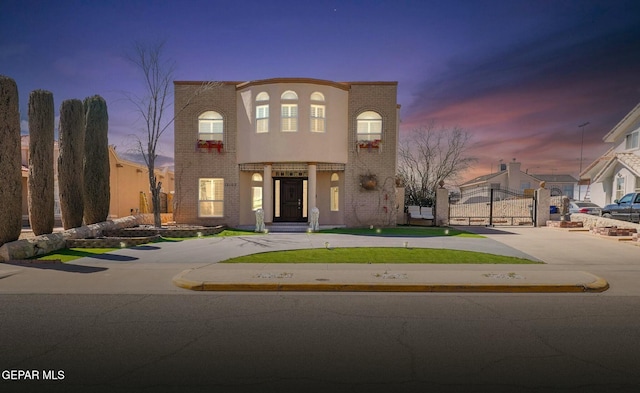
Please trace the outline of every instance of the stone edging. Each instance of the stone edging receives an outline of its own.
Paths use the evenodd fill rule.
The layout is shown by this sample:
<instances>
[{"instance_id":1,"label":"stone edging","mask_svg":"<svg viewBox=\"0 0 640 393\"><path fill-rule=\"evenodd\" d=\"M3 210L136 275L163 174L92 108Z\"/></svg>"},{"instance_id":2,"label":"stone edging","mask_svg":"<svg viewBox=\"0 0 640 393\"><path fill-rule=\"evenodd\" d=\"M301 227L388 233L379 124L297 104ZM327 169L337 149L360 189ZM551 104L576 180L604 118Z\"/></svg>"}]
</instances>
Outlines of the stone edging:
<instances>
[{"instance_id":1,"label":"stone edging","mask_svg":"<svg viewBox=\"0 0 640 393\"><path fill-rule=\"evenodd\" d=\"M126 228L144 224L149 224L153 222L153 214L142 214L144 215L129 216L71 229L60 232L42 235L31 238L18 240L0 245L0 262L5 261L27 259L37 256L46 254L66 247L66 241L70 239L83 239L100 237L106 231Z\"/></svg>"},{"instance_id":2,"label":"stone edging","mask_svg":"<svg viewBox=\"0 0 640 393\"><path fill-rule=\"evenodd\" d=\"M88 239L70 239L66 240L66 248L125 248L144 244L158 241L162 238L159 234L154 236L134 237L104 237Z\"/></svg>"}]
</instances>

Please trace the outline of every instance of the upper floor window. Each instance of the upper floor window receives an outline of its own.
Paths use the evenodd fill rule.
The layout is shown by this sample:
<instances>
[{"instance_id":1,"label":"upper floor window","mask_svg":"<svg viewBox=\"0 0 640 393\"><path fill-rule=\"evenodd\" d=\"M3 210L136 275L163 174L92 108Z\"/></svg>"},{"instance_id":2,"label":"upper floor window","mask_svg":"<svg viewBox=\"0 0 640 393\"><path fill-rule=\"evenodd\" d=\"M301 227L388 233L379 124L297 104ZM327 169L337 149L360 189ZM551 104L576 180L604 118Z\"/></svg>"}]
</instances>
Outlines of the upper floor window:
<instances>
[{"instance_id":1,"label":"upper floor window","mask_svg":"<svg viewBox=\"0 0 640 393\"><path fill-rule=\"evenodd\" d=\"M298 98L297 94L293 91L287 90L289 91L285 91L281 96L281 99L284 100L297 100Z\"/></svg>"},{"instance_id":2,"label":"upper floor window","mask_svg":"<svg viewBox=\"0 0 640 393\"><path fill-rule=\"evenodd\" d=\"M313 132L326 132L326 111L324 103L324 94L317 92L312 93L310 98L312 102L310 106L310 119L311 117L310 130Z\"/></svg>"},{"instance_id":3,"label":"upper floor window","mask_svg":"<svg viewBox=\"0 0 640 393\"><path fill-rule=\"evenodd\" d=\"M626 136L625 147L625 149L636 149L640 147L640 130L636 130Z\"/></svg>"},{"instance_id":4,"label":"upper floor window","mask_svg":"<svg viewBox=\"0 0 640 393\"><path fill-rule=\"evenodd\" d=\"M256 97L256 132L261 133L265 133L269 131L269 95L265 92L260 92Z\"/></svg>"},{"instance_id":5,"label":"upper floor window","mask_svg":"<svg viewBox=\"0 0 640 393\"><path fill-rule=\"evenodd\" d=\"M312 104L310 108L311 110L311 128L310 128L312 132L326 132L326 126L325 105L318 105Z\"/></svg>"},{"instance_id":6,"label":"upper floor window","mask_svg":"<svg viewBox=\"0 0 640 393\"><path fill-rule=\"evenodd\" d=\"M281 105L281 131L286 132L293 132L297 131L298 125L298 106L297 101L298 97L296 93L292 91L285 91L281 97L282 102Z\"/></svg>"},{"instance_id":7,"label":"upper floor window","mask_svg":"<svg viewBox=\"0 0 640 393\"><path fill-rule=\"evenodd\" d=\"M198 139L208 141L223 141L223 117L218 112L212 111L208 111L201 114L198 118L198 131Z\"/></svg>"},{"instance_id":8,"label":"upper floor window","mask_svg":"<svg viewBox=\"0 0 640 393\"><path fill-rule=\"evenodd\" d=\"M357 140L362 141L370 141L381 140L382 134L382 119L381 115L376 112L372 111L366 111L357 116Z\"/></svg>"}]
</instances>

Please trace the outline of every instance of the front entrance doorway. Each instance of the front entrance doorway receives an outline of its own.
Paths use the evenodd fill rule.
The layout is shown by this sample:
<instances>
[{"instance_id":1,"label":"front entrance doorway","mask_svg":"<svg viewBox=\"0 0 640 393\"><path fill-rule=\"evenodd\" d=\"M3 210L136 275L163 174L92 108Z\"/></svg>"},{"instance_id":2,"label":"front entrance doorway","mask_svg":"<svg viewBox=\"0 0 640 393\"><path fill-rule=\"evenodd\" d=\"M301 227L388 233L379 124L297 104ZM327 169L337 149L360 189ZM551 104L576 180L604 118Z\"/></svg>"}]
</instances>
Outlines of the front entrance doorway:
<instances>
[{"instance_id":1,"label":"front entrance doorway","mask_svg":"<svg viewBox=\"0 0 640 393\"><path fill-rule=\"evenodd\" d=\"M274 222L303 222L307 220L307 216L306 211L307 207L306 192L307 178L274 178Z\"/></svg>"}]
</instances>

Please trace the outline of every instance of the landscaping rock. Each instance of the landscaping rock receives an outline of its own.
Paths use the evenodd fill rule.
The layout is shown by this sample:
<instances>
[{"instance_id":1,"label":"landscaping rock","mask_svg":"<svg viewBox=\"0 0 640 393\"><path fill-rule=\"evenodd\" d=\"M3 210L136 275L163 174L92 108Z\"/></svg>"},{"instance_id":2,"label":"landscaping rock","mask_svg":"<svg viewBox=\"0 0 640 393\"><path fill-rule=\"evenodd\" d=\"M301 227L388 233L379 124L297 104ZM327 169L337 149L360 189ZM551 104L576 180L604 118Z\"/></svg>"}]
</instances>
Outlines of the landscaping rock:
<instances>
[{"instance_id":1,"label":"landscaping rock","mask_svg":"<svg viewBox=\"0 0 640 393\"><path fill-rule=\"evenodd\" d=\"M6 243L0 246L0 262L18 259L26 259L46 254L67 247L65 242L69 239L77 239L96 238L102 236L104 232L135 226L146 223L153 220L153 215L149 214L125 217L71 229L56 233L42 235L31 238L18 240Z\"/></svg>"}]
</instances>

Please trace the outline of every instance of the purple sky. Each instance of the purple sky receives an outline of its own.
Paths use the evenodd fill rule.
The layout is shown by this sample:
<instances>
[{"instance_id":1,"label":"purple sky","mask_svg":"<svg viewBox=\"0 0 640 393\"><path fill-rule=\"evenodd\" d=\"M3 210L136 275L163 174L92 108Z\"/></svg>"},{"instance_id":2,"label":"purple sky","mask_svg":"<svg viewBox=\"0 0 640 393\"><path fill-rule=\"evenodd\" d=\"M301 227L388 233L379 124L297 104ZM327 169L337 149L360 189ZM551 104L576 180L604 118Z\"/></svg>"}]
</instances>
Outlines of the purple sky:
<instances>
[{"instance_id":1,"label":"purple sky","mask_svg":"<svg viewBox=\"0 0 640 393\"><path fill-rule=\"evenodd\" d=\"M63 100L100 94L109 102L110 140L122 153L134 147L130 135L139 132L142 124L123 92L142 94L139 71L124 58L136 42L166 41L165 54L176 63L175 80L250 80L280 77L304 77L342 81L398 80L403 133L432 122L443 127L461 126L473 134L472 154L480 159L461 181L495 170L499 160L517 159L533 173L567 173L578 176L581 134L578 125L589 122L584 129L583 168L607 149L601 138L640 101L640 2L636 0L428 1L197 1L52 1L2 0L0 7L0 73L14 78L18 85L24 131L26 127L28 94L35 88L53 91L56 109ZM173 156L171 127L165 136L160 154Z\"/></svg>"}]
</instances>

